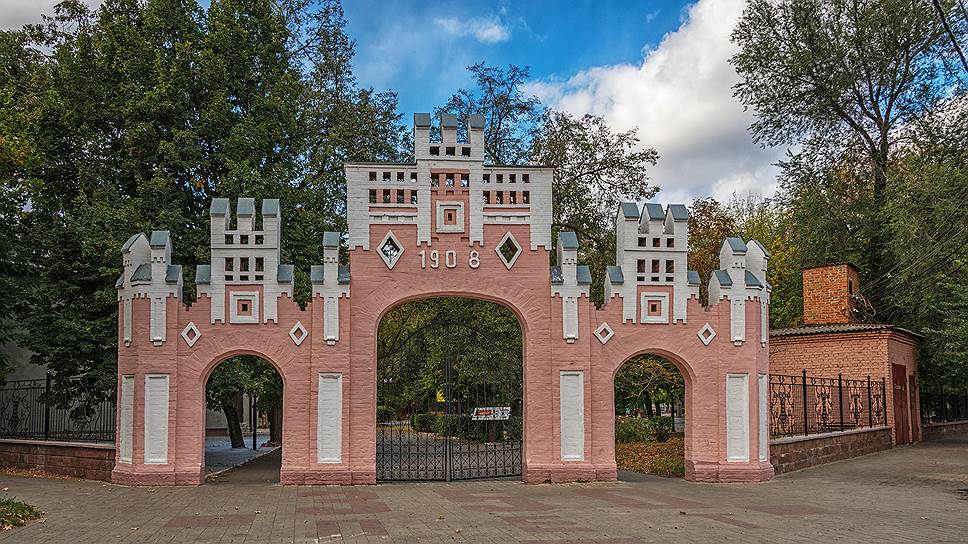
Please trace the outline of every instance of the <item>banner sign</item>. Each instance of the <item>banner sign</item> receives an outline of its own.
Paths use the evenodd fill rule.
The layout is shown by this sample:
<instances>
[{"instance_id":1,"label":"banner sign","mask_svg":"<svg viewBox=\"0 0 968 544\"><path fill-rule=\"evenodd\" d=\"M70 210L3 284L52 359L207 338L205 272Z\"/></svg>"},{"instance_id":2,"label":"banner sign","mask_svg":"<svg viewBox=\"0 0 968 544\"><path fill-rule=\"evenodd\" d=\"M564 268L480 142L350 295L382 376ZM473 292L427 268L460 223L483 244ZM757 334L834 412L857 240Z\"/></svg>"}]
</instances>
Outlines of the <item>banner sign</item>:
<instances>
[{"instance_id":1,"label":"banner sign","mask_svg":"<svg viewBox=\"0 0 968 544\"><path fill-rule=\"evenodd\" d=\"M476 420L480 421L487 420L509 420L511 409L510 407L475 407L472 413L472 420Z\"/></svg>"}]
</instances>

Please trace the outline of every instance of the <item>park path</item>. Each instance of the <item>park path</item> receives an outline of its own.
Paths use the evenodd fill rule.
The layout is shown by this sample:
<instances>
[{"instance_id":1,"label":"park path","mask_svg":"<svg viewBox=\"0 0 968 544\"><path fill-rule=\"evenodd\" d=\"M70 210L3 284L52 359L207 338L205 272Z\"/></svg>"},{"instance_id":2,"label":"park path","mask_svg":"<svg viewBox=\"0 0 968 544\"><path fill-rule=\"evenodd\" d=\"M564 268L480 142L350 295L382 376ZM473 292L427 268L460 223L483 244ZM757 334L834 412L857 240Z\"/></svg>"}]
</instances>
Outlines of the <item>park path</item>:
<instances>
[{"instance_id":1,"label":"park path","mask_svg":"<svg viewBox=\"0 0 968 544\"><path fill-rule=\"evenodd\" d=\"M278 485L278 451L251 462L200 488L133 488L97 482L2 477L3 494L33 503L46 512L44 520L0 534L0 542L35 543L180 543L481 542L507 544L517 542L587 542L607 544L638 542L935 542L968 542L968 435L956 439L915 445L788 474L763 484L701 484L644 476L612 483L526 485L513 481L470 481L451 483L400 483L355 487Z\"/></svg>"}]
</instances>

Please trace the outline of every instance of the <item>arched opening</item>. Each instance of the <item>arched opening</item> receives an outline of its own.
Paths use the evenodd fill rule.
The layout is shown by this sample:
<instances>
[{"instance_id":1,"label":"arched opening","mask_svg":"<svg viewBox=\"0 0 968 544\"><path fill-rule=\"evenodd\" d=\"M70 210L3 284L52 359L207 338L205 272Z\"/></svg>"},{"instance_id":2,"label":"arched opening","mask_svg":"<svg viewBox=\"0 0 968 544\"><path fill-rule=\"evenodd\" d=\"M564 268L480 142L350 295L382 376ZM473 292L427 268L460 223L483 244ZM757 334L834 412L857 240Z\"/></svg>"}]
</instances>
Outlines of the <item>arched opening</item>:
<instances>
[{"instance_id":1,"label":"arched opening","mask_svg":"<svg viewBox=\"0 0 968 544\"><path fill-rule=\"evenodd\" d=\"M632 357L619 367L614 378L615 436L615 453L617 469L622 473L643 473L669 477L683 477L685 472L686 381L677 364L661 356L646 353Z\"/></svg>"},{"instance_id":2,"label":"arched opening","mask_svg":"<svg viewBox=\"0 0 968 544\"><path fill-rule=\"evenodd\" d=\"M283 380L274 365L264 358L248 353L229 357L216 365L210 373L205 385L205 446L204 457L206 478L211 479L241 465L252 467L249 476L258 480L278 482L281 463L283 396Z\"/></svg>"},{"instance_id":3,"label":"arched opening","mask_svg":"<svg viewBox=\"0 0 968 544\"><path fill-rule=\"evenodd\" d=\"M380 322L377 338L377 399L376 462L377 480L447 480L520 476L523 432L522 402L523 342L521 324L511 310L499 304L482 300L454 297L439 297L406 302L389 309Z\"/></svg>"}]
</instances>

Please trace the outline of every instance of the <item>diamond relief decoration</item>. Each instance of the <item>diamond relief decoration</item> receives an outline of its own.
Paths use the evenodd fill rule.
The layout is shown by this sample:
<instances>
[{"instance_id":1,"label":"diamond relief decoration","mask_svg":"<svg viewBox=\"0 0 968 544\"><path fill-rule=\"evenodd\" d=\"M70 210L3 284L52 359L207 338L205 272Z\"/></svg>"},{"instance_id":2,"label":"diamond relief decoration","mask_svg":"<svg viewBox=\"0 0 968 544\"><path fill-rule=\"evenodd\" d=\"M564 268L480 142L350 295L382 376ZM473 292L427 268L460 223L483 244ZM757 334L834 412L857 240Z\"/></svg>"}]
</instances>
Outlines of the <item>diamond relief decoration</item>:
<instances>
[{"instance_id":1,"label":"diamond relief decoration","mask_svg":"<svg viewBox=\"0 0 968 544\"><path fill-rule=\"evenodd\" d=\"M509 271L522 252L521 246L510 232L507 232L495 249L497 254L504 264Z\"/></svg>"},{"instance_id":2,"label":"diamond relief decoration","mask_svg":"<svg viewBox=\"0 0 968 544\"><path fill-rule=\"evenodd\" d=\"M716 333L710 325L707 322L702 329L697 333L697 335L704 345L708 346L715 337Z\"/></svg>"},{"instance_id":3,"label":"diamond relief decoration","mask_svg":"<svg viewBox=\"0 0 968 544\"><path fill-rule=\"evenodd\" d=\"M196 342L198 341L201 336L200 332L194 323L195 322L191 322L181 331L180 335L189 347L193 347Z\"/></svg>"},{"instance_id":4,"label":"diamond relief decoration","mask_svg":"<svg viewBox=\"0 0 968 544\"><path fill-rule=\"evenodd\" d=\"M603 322L594 332L594 334L597 338L603 345L607 343L611 338L614 334L613 329L606 323L608 322Z\"/></svg>"},{"instance_id":5,"label":"diamond relief decoration","mask_svg":"<svg viewBox=\"0 0 968 544\"><path fill-rule=\"evenodd\" d=\"M378 253L389 269L392 269L397 262L404 251L403 246L395 236L392 231L388 232L378 247Z\"/></svg>"},{"instance_id":6,"label":"diamond relief decoration","mask_svg":"<svg viewBox=\"0 0 968 544\"><path fill-rule=\"evenodd\" d=\"M297 321L297 322L292 328L289 332L289 335L295 344L298 346L308 337L308 332L301 323Z\"/></svg>"}]
</instances>

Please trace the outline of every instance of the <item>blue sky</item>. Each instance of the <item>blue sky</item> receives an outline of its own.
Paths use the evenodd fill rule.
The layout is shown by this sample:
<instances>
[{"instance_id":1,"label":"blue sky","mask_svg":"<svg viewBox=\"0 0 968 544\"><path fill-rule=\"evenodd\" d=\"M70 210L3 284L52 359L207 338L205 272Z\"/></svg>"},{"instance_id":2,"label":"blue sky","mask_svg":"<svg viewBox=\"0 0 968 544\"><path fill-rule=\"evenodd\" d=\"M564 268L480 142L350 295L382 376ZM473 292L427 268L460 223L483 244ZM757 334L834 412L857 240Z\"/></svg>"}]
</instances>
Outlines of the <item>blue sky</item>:
<instances>
[{"instance_id":1,"label":"blue sky","mask_svg":"<svg viewBox=\"0 0 968 544\"><path fill-rule=\"evenodd\" d=\"M576 115L588 113L603 116L614 130L637 130L642 145L657 149L660 162L648 172L653 184L662 189L655 200L671 204L709 196L722 200L752 194L771 197L776 191L776 161L783 157L783 149L763 149L752 141L747 128L754 119L731 94L738 77L727 60L736 50L728 38L745 5L745 0L637 1L506 2L490 1L344 0L348 34L357 44L354 68L361 85L397 91L401 113L408 124L414 111L431 111L459 88L473 85L466 66L482 61L490 65L514 64L531 67L531 79L525 87L550 107ZM42 12L50 13L56 0L0 0L0 29L38 20ZM84 0L94 6L102 0Z\"/></svg>"}]
</instances>

